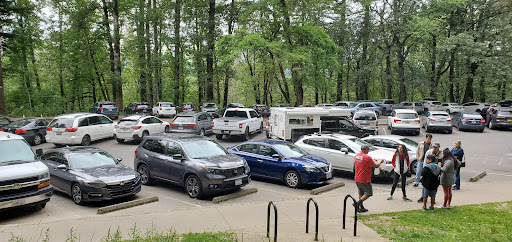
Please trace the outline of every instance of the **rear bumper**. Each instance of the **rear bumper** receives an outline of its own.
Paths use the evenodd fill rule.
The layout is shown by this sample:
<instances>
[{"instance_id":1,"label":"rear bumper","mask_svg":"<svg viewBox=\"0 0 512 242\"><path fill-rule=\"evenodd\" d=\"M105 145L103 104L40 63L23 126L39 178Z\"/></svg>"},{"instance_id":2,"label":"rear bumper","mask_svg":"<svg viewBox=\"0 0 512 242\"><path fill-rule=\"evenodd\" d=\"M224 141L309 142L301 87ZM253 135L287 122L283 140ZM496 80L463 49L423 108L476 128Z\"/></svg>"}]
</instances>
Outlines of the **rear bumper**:
<instances>
[{"instance_id":1,"label":"rear bumper","mask_svg":"<svg viewBox=\"0 0 512 242\"><path fill-rule=\"evenodd\" d=\"M500 128L512 128L512 122L493 122L493 126Z\"/></svg>"},{"instance_id":2,"label":"rear bumper","mask_svg":"<svg viewBox=\"0 0 512 242\"><path fill-rule=\"evenodd\" d=\"M459 129L468 130L484 130L485 128L485 124L483 123L480 125L470 125L461 123L460 125L459 123Z\"/></svg>"},{"instance_id":3,"label":"rear bumper","mask_svg":"<svg viewBox=\"0 0 512 242\"><path fill-rule=\"evenodd\" d=\"M244 133L244 131L240 130L222 130L214 129L212 130L214 134L232 135L243 135Z\"/></svg>"},{"instance_id":4,"label":"rear bumper","mask_svg":"<svg viewBox=\"0 0 512 242\"><path fill-rule=\"evenodd\" d=\"M199 133L195 130L185 129L181 130L175 129L171 129L170 128L169 133L178 133L193 134L197 134Z\"/></svg>"},{"instance_id":5,"label":"rear bumper","mask_svg":"<svg viewBox=\"0 0 512 242\"><path fill-rule=\"evenodd\" d=\"M31 192L20 194L12 195L5 197L0 198L0 210L12 209L18 207L28 206L32 206L48 202L54 191L53 186L50 185L46 187L33 192Z\"/></svg>"},{"instance_id":6,"label":"rear bumper","mask_svg":"<svg viewBox=\"0 0 512 242\"><path fill-rule=\"evenodd\" d=\"M139 132L117 132L115 133L115 137L116 139L131 140L138 140L141 136L137 133Z\"/></svg>"},{"instance_id":7,"label":"rear bumper","mask_svg":"<svg viewBox=\"0 0 512 242\"><path fill-rule=\"evenodd\" d=\"M419 126L417 127L407 127L393 126L393 129L397 131L408 132L418 132L420 131L420 127Z\"/></svg>"},{"instance_id":8,"label":"rear bumper","mask_svg":"<svg viewBox=\"0 0 512 242\"><path fill-rule=\"evenodd\" d=\"M438 130L450 130L452 129L452 125L451 124L447 125L435 125L429 124L431 125L427 125L429 129Z\"/></svg>"},{"instance_id":9,"label":"rear bumper","mask_svg":"<svg viewBox=\"0 0 512 242\"><path fill-rule=\"evenodd\" d=\"M48 143L63 144L80 144L82 141L83 136L71 136L59 135L61 136L53 135L50 136L48 135L47 134L45 138Z\"/></svg>"}]
</instances>

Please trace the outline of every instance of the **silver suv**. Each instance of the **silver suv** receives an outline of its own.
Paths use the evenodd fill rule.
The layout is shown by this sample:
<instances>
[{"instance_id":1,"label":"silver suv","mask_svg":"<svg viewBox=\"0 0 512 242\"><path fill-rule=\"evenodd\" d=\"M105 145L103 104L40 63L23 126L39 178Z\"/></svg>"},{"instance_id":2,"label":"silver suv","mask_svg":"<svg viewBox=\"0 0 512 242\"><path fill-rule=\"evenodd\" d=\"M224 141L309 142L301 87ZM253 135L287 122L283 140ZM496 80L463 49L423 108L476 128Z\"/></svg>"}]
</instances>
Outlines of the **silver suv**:
<instances>
[{"instance_id":1,"label":"silver suv","mask_svg":"<svg viewBox=\"0 0 512 242\"><path fill-rule=\"evenodd\" d=\"M452 127L451 118L449 114L447 112L443 111L428 111L430 112L426 112L424 116L422 117L421 126L426 129L426 132L430 132L434 130L447 131L450 135L452 132Z\"/></svg>"}]
</instances>

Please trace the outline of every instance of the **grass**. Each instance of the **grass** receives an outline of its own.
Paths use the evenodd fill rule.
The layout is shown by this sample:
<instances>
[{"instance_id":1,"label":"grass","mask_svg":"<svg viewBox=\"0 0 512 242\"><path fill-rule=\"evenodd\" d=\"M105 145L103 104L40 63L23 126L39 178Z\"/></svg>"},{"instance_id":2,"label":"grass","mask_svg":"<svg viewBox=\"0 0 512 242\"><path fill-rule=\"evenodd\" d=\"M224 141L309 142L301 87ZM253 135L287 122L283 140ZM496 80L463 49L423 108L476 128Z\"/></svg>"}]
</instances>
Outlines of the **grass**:
<instances>
[{"instance_id":1,"label":"grass","mask_svg":"<svg viewBox=\"0 0 512 242\"><path fill-rule=\"evenodd\" d=\"M420 210L388 213L381 214L365 215L359 217L364 224L375 230L382 236L390 240L399 241L512 241L512 201L507 202L493 203L474 205L457 206L450 209L437 209L434 211L424 211Z\"/></svg>"}]
</instances>

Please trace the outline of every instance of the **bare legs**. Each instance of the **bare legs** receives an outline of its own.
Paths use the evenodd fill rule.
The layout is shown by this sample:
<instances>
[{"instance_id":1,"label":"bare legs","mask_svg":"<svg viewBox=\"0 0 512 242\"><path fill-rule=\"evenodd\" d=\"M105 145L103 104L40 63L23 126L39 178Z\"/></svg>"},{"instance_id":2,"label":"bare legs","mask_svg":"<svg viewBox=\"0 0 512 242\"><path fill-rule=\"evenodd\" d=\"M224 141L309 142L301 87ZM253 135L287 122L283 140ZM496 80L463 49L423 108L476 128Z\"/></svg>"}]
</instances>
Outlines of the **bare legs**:
<instances>
[{"instance_id":1,"label":"bare legs","mask_svg":"<svg viewBox=\"0 0 512 242\"><path fill-rule=\"evenodd\" d=\"M444 192L444 196L443 207L445 207L450 206L452 198L452 193L451 186L442 186Z\"/></svg>"}]
</instances>

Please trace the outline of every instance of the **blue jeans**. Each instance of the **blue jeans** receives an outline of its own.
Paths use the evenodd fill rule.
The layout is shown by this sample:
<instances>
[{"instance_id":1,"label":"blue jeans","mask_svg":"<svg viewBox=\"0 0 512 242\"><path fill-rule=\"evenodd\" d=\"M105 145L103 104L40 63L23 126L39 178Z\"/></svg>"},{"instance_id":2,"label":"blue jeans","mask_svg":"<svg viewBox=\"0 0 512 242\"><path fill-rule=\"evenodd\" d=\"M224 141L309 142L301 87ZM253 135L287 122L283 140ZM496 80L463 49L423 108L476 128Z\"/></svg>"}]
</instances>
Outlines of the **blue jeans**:
<instances>
[{"instance_id":1,"label":"blue jeans","mask_svg":"<svg viewBox=\"0 0 512 242\"><path fill-rule=\"evenodd\" d=\"M416 175L415 184L419 184L420 183L422 168L423 170L423 165L424 161L422 160L418 160L417 162Z\"/></svg>"},{"instance_id":2,"label":"blue jeans","mask_svg":"<svg viewBox=\"0 0 512 242\"><path fill-rule=\"evenodd\" d=\"M459 167L455 169L455 177L456 179L455 184L455 188L460 189L460 170L461 168Z\"/></svg>"}]
</instances>

